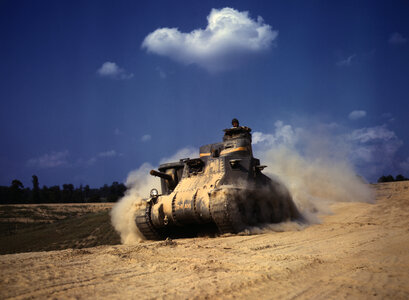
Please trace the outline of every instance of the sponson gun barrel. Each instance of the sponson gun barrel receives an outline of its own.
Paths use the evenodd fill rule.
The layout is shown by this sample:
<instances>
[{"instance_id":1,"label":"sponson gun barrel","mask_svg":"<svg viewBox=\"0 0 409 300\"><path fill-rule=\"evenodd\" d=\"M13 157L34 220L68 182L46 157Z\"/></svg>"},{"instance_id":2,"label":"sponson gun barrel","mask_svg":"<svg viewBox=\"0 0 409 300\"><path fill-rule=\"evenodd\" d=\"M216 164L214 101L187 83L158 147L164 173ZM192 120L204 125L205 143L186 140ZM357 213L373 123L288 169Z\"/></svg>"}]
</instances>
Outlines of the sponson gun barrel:
<instances>
[{"instance_id":1,"label":"sponson gun barrel","mask_svg":"<svg viewBox=\"0 0 409 300\"><path fill-rule=\"evenodd\" d=\"M154 170L151 170L150 173L150 175L159 177L169 181L172 182L173 180L172 176L168 174Z\"/></svg>"}]
</instances>

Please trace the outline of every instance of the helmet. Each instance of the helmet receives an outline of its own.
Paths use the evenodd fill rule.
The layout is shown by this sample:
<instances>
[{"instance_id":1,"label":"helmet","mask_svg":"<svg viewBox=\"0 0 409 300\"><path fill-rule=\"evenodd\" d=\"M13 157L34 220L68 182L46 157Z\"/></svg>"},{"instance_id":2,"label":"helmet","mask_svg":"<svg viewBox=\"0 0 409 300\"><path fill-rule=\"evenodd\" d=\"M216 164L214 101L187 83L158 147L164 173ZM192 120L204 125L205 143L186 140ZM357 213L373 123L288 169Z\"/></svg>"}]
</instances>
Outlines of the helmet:
<instances>
[{"instance_id":1,"label":"helmet","mask_svg":"<svg viewBox=\"0 0 409 300\"><path fill-rule=\"evenodd\" d=\"M232 121L232 123L233 127L236 122L238 126L239 124L239 123L238 119L234 118Z\"/></svg>"}]
</instances>

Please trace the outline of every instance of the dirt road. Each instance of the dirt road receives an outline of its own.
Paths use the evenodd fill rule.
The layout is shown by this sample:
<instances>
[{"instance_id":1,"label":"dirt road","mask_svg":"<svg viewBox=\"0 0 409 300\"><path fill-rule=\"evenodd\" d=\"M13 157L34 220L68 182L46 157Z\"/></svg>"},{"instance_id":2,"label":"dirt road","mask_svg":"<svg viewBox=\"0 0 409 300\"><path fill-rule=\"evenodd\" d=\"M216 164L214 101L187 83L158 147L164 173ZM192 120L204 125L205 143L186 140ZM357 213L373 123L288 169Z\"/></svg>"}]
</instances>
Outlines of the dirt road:
<instances>
[{"instance_id":1,"label":"dirt road","mask_svg":"<svg viewBox=\"0 0 409 300\"><path fill-rule=\"evenodd\" d=\"M409 299L409 182L377 184L377 200L375 204L359 203L338 203L332 207L334 214L323 218L322 224L314 225L299 231L265 233L260 235L226 236L215 238L201 238L156 242L145 242L135 246L109 245L80 249L0 255L0 298L22 299L27 298L75 298L84 299L93 297L109 299L191 298L300 299Z\"/></svg>"}]
</instances>

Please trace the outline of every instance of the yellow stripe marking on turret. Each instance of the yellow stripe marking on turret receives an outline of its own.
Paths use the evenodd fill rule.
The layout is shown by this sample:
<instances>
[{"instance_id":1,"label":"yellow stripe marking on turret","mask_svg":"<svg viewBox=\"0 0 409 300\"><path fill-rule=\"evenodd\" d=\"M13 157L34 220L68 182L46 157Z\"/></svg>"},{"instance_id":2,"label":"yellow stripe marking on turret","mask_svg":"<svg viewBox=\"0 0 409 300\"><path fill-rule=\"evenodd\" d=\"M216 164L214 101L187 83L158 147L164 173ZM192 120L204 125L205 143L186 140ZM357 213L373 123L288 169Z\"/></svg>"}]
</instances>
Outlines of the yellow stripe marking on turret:
<instances>
[{"instance_id":1,"label":"yellow stripe marking on turret","mask_svg":"<svg viewBox=\"0 0 409 300\"><path fill-rule=\"evenodd\" d=\"M248 148L246 147L236 147L238 148L229 149L225 149L220 152L220 155L224 155L230 153L240 151L248 151ZM209 156L212 154L210 153L200 153L200 157Z\"/></svg>"},{"instance_id":2,"label":"yellow stripe marking on turret","mask_svg":"<svg viewBox=\"0 0 409 300\"><path fill-rule=\"evenodd\" d=\"M228 149L228 150L226 149L221 151L220 155L222 155L234 152L241 151L246 151L249 149L246 147L239 147L232 149Z\"/></svg>"}]
</instances>

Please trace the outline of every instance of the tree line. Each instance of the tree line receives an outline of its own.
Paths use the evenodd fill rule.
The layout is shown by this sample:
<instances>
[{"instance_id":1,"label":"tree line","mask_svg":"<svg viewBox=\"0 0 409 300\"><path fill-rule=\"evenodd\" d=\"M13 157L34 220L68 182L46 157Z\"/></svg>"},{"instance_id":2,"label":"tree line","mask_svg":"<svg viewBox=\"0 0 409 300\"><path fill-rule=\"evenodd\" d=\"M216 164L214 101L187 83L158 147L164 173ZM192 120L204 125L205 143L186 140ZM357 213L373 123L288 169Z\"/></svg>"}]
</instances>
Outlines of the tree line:
<instances>
[{"instance_id":1,"label":"tree line","mask_svg":"<svg viewBox=\"0 0 409 300\"><path fill-rule=\"evenodd\" d=\"M113 182L110 186L106 184L100 188L90 188L89 185L80 185L79 187L75 188L73 184L63 184L62 188L58 185L48 187L44 185L41 189L37 175L32 175L32 188L24 187L21 181L14 179L10 186L0 186L0 204L17 204L40 203L79 203L102 202L116 202L119 198L123 197L127 187L123 183Z\"/></svg>"},{"instance_id":2,"label":"tree line","mask_svg":"<svg viewBox=\"0 0 409 300\"><path fill-rule=\"evenodd\" d=\"M401 174L400 174L395 177L395 178L391 175L384 176L386 175L384 175L379 178L377 182L379 183L386 182L404 181L405 181L409 180L409 178L407 178Z\"/></svg>"}]
</instances>

